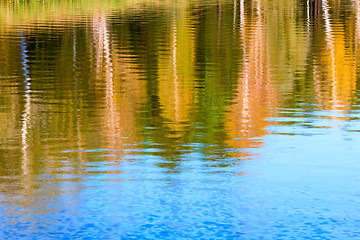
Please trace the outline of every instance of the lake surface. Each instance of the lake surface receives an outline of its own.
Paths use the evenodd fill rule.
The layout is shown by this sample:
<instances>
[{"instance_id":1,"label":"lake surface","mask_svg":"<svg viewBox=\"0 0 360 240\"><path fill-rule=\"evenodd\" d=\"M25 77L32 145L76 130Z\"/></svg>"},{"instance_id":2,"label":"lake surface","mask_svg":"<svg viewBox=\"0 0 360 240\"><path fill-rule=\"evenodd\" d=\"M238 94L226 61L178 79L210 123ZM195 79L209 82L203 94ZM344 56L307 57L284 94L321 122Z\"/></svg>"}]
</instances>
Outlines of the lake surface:
<instances>
[{"instance_id":1,"label":"lake surface","mask_svg":"<svg viewBox=\"0 0 360 240\"><path fill-rule=\"evenodd\" d=\"M360 239L360 5L358 1L254 0L161 1L73 0L23 1L0 1L0 239Z\"/></svg>"}]
</instances>

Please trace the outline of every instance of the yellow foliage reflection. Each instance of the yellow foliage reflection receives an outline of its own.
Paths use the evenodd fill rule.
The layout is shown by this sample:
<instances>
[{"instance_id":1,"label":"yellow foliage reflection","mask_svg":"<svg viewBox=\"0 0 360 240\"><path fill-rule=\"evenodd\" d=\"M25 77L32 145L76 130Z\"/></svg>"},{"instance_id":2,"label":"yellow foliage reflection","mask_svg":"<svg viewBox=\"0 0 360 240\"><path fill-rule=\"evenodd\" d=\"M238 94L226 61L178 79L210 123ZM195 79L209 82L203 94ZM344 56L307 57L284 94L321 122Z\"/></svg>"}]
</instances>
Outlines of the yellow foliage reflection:
<instances>
[{"instance_id":1,"label":"yellow foliage reflection","mask_svg":"<svg viewBox=\"0 0 360 240\"><path fill-rule=\"evenodd\" d=\"M330 15L330 6L327 0L323 0L321 6L322 12L321 12L324 24L324 35L323 42L326 47L317 49L317 54L314 58L314 86L318 103L327 109L332 110L339 110L336 112L346 113L350 108L352 96L356 88L356 60L354 48L354 36L351 26L354 26L354 22L350 22L345 23L337 20Z\"/></svg>"}]
</instances>

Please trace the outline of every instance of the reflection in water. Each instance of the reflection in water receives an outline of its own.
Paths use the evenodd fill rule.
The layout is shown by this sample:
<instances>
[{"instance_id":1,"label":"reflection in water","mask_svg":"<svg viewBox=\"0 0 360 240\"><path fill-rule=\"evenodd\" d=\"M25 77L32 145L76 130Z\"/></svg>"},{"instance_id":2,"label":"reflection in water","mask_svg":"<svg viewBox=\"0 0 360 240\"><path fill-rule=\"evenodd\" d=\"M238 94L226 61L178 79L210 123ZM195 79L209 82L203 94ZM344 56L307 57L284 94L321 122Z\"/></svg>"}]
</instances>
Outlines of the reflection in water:
<instances>
[{"instance_id":1,"label":"reflection in water","mask_svg":"<svg viewBox=\"0 0 360 240\"><path fill-rule=\"evenodd\" d=\"M172 60L173 68L173 72L175 89L174 93L175 101L175 108L174 106L175 112L175 120L176 122L179 121L179 113L178 115L179 107L179 97L178 90L179 86L178 85L177 66L177 31L176 14L176 10L174 7L174 11L173 16L174 16L173 23L173 39L172 46L173 52L171 62Z\"/></svg>"},{"instance_id":2,"label":"reflection in water","mask_svg":"<svg viewBox=\"0 0 360 240\"><path fill-rule=\"evenodd\" d=\"M22 149L23 157L22 164L22 168L24 175L28 175L29 173L30 162L29 155L28 150L29 152L28 134L29 136L28 129L30 124L31 110L31 80L29 74L28 58L27 53L26 46L26 42L25 37L21 36L21 52L22 58L21 56L24 73L25 80L24 81L25 85L25 89L24 93L25 101L24 111L22 115L22 126L21 130L22 134L21 135Z\"/></svg>"},{"instance_id":3,"label":"reflection in water","mask_svg":"<svg viewBox=\"0 0 360 240\"><path fill-rule=\"evenodd\" d=\"M273 87L271 82L270 65L270 59L268 54L267 37L266 29L264 27L264 20L266 16L261 11L262 7L260 1L254 1L254 8L249 9L249 13L245 15L244 8L244 2L240 1L240 32L241 36L243 59L241 59L242 67L239 72L239 77L237 85L237 95L234 99L234 104L230 105L229 118L226 122L228 126L229 140L229 145L236 149L240 149L257 148L262 146L260 139L268 132L265 129L268 124L266 119L271 116L271 109L275 107L275 96ZM250 19L245 19L248 15Z\"/></svg>"},{"instance_id":4,"label":"reflection in water","mask_svg":"<svg viewBox=\"0 0 360 240\"><path fill-rule=\"evenodd\" d=\"M0 2L0 103L0 238L60 238L157 239L240 238L338 238L356 237L359 195L358 188L358 151L359 90L357 86L360 8L358 2L317 0L289 1L234 0L186 1L90 1L39 1Z\"/></svg>"},{"instance_id":5,"label":"reflection in water","mask_svg":"<svg viewBox=\"0 0 360 240\"><path fill-rule=\"evenodd\" d=\"M94 38L96 53L96 64L97 72L101 73L101 70L104 69L105 91L105 117L104 121L106 122L105 125L106 130L105 135L109 136L111 133L117 135L115 124L115 107L113 99L114 97L113 69L111 58L109 36L107 28L107 22L103 14L97 19L95 16L93 26ZM106 66L102 66L103 60L105 65Z\"/></svg>"},{"instance_id":6,"label":"reflection in water","mask_svg":"<svg viewBox=\"0 0 360 240\"><path fill-rule=\"evenodd\" d=\"M356 86L356 79L355 75L356 69L355 59L353 55L353 50L346 45L354 45L346 39L344 35L350 30L343 26L337 24L333 26L330 13L330 9L328 1L322 1L322 14L324 21L324 27L325 37L324 39L326 46L323 53L319 56L317 61L319 61L314 68L315 89L318 99L322 105L332 110L336 113L339 109L343 114L345 110L349 110L349 107L353 92Z\"/></svg>"},{"instance_id":7,"label":"reflection in water","mask_svg":"<svg viewBox=\"0 0 360 240\"><path fill-rule=\"evenodd\" d=\"M330 60L331 64L329 69L330 75L329 77L331 82L332 90L332 97L336 102L336 94L335 96L336 90L336 85L335 80L336 82L335 76L336 78L335 59L335 53L334 38L332 29L330 21L329 9L327 1L325 0L326 1L322 1L322 6L323 14L325 22L325 36L326 34L325 40L328 50L330 53Z\"/></svg>"},{"instance_id":8,"label":"reflection in water","mask_svg":"<svg viewBox=\"0 0 360 240\"><path fill-rule=\"evenodd\" d=\"M357 0L355 3L355 8L356 18L355 22L356 26L355 30L356 46L360 45L359 44L360 35L359 37L360 31L360 4ZM357 48L356 49L357 51Z\"/></svg>"}]
</instances>

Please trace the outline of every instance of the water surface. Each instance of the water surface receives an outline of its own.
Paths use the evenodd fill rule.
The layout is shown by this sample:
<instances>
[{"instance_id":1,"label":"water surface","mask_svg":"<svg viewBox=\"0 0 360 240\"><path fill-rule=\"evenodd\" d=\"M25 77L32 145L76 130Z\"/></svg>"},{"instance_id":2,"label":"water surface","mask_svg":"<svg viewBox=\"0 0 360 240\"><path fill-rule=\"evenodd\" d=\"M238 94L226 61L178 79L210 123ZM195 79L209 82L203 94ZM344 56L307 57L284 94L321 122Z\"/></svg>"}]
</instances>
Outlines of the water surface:
<instances>
[{"instance_id":1,"label":"water surface","mask_svg":"<svg viewBox=\"0 0 360 240\"><path fill-rule=\"evenodd\" d=\"M0 239L356 239L360 237L360 120L359 53L360 45L360 6L357 1L256 0L160 1L81 1L29 1L0 2Z\"/></svg>"}]
</instances>

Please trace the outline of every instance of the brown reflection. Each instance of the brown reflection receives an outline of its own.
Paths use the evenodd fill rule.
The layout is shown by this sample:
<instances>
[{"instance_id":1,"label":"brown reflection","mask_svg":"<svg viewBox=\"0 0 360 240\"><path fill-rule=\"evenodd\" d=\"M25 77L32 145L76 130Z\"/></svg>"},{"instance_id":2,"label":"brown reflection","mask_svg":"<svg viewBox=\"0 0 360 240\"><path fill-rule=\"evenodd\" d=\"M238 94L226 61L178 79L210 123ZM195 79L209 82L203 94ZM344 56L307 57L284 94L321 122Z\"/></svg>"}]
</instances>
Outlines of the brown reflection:
<instances>
[{"instance_id":1,"label":"brown reflection","mask_svg":"<svg viewBox=\"0 0 360 240\"><path fill-rule=\"evenodd\" d=\"M18 89L15 83L20 79L24 81L23 71L21 71L21 76L18 76L14 66L16 66L20 69L22 68L21 63L21 49L19 48L19 44L15 44L11 41L5 38L0 38L0 96L1 105L0 106L0 156L0 175L8 175L7 171L10 169L15 169L22 172L19 162L21 158L21 152L19 149L20 135L18 129L21 116L23 112L23 106L19 103L22 102L24 97L23 92L24 90L23 85ZM0 30L0 35L6 35L7 28L1 25ZM9 156L14 156L18 161L9 161Z\"/></svg>"},{"instance_id":2,"label":"brown reflection","mask_svg":"<svg viewBox=\"0 0 360 240\"><path fill-rule=\"evenodd\" d=\"M98 114L101 120L101 128L100 132L103 144L102 147L110 150L115 149L117 150L126 149L128 145L132 145L137 144L142 141L138 131L139 127L137 121L140 107L144 101L145 88L142 73L137 69L141 68L133 61L134 57L127 52L130 47L129 43L125 39L121 44L121 49L114 50L108 27L108 22L104 14L94 15L93 24L93 34L95 54L96 89L96 94L101 100L98 105ZM120 157L119 153L116 153L118 158Z\"/></svg>"},{"instance_id":3,"label":"brown reflection","mask_svg":"<svg viewBox=\"0 0 360 240\"><path fill-rule=\"evenodd\" d=\"M263 144L261 138L268 133L265 128L270 124L265 120L273 114L271 110L275 108L276 102L276 97L275 90L271 83L270 62L267 40L267 32L264 19L266 18L261 1L253 1L252 8L245 10L244 1L240 0L240 31L241 35L240 42L243 54L239 71L239 76L237 84L237 93L234 100L234 104L229 107L229 113L227 116L226 126L229 138L227 142L230 146L236 149L260 148ZM238 157L246 157L252 154L248 152L242 152L240 151L235 154Z\"/></svg>"}]
</instances>

